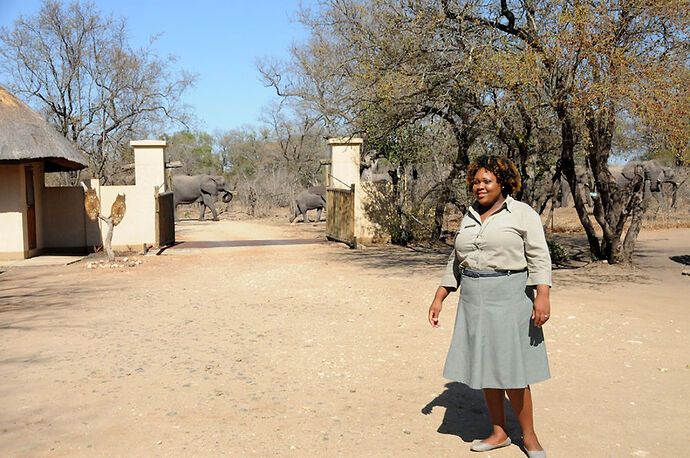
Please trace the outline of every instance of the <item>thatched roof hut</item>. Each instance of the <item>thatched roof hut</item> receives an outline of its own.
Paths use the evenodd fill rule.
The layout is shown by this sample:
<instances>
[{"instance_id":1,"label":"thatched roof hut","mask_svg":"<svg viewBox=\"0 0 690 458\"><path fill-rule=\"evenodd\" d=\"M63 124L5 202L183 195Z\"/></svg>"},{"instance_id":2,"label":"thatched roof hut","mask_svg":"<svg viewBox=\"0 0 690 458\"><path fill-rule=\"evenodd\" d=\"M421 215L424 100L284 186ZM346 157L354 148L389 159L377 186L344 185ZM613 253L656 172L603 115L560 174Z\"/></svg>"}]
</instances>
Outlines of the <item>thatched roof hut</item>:
<instances>
[{"instance_id":1,"label":"thatched roof hut","mask_svg":"<svg viewBox=\"0 0 690 458\"><path fill-rule=\"evenodd\" d=\"M33 162L44 161L46 172L77 170L85 168L88 164L86 157L77 151L71 143L61 135L39 115L20 100L0 85L0 164Z\"/></svg>"}]
</instances>

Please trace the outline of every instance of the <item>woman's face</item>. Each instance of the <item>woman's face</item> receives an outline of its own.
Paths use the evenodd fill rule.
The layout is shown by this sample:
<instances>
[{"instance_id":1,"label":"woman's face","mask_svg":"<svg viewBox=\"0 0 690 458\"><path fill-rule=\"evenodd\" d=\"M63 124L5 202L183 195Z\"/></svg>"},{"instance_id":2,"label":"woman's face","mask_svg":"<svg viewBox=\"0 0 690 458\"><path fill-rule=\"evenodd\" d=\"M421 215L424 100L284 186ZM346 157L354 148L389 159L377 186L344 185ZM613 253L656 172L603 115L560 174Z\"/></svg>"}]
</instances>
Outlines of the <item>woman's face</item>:
<instances>
[{"instance_id":1,"label":"woman's face","mask_svg":"<svg viewBox=\"0 0 690 458\"><path fill-rule=\"evenodd\" d=\"M478 203L484 207L490 208L502 197L501 189L501 185L494 174L484 168L480 168L475 174L472 189L473 194L476 196Z\"/></svg>"}]
</instances>

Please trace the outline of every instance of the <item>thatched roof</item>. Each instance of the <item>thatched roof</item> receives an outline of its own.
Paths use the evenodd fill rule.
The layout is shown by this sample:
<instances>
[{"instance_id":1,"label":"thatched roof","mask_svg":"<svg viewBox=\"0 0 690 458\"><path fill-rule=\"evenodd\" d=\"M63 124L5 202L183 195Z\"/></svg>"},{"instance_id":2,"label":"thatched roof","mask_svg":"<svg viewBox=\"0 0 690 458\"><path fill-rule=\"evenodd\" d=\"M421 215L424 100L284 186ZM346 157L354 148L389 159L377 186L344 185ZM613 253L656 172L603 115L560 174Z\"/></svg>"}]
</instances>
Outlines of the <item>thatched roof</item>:
<instances>
[{"instance_id":1,"label":"thatched roof","mask_svg":"<svg viewBox=\"0 0 690 458\"><path fill-rule=\"evenodd\" d=\"M38 114L0 85L0 164L45 161L46 172L77 170L85 168L88 164L86 157L77 151L69 141L61 135Z\"/></svg>"}]
</instances>

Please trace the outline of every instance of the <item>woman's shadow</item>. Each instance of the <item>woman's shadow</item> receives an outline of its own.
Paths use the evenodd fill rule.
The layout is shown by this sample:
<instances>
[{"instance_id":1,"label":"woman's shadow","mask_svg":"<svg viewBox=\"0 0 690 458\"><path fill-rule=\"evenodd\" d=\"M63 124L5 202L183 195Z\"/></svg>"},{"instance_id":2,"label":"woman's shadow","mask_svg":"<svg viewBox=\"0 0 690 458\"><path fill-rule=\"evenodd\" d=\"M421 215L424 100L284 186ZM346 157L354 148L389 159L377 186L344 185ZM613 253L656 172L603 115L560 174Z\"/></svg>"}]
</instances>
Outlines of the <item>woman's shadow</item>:
<instances>
[{"instance_id":1,"label":"woman's shadow","mask_svg":"<svg viewBox=\"0 0 690 458\"><path fill-rule=\"evenodd\" d=\"M433 407L444 407L446 411L442 422L437 431L442 434L449 434L458 436L465 442L469 443L487 437L492 433L491 422L485 403L482 391L471 389L466 385L456 382L450 382L445 385L446 390L424 407L421 412L426 415L431 414ZM516 439L512 442L522 448L522 439L519 425L508 400L506 398L506 426L508 434Z\"/></svg>"}]
</instances>

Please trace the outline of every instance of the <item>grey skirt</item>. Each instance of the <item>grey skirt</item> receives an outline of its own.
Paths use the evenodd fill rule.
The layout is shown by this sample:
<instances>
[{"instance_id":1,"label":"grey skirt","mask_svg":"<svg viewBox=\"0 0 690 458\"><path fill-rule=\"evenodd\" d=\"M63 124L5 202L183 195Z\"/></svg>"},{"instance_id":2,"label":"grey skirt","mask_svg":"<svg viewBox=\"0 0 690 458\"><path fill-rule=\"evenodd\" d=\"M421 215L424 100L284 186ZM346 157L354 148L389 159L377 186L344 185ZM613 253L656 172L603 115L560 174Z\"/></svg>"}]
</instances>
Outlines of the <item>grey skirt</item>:
<instances>
[{"instance_id":1,"label":"grey skirt","mask_svg":"<svg viewBox=\"0 0 690 458\"><path fill-rule=\"evenodd\" d=\"M444 377L464 383L473 389L491 388L506 389L521 388L550 378L550 374L542 329L535 326L531 317L533 305L533 288L526 288L527 272L521 272L495 277L473 277L471 271L461 277L460 298L453 336L444 369Z\"/></svg>"}]
</instances>

